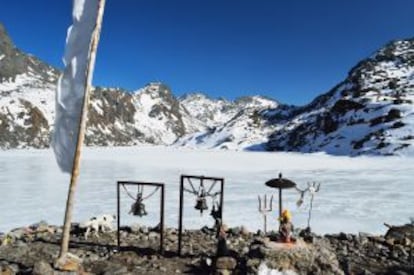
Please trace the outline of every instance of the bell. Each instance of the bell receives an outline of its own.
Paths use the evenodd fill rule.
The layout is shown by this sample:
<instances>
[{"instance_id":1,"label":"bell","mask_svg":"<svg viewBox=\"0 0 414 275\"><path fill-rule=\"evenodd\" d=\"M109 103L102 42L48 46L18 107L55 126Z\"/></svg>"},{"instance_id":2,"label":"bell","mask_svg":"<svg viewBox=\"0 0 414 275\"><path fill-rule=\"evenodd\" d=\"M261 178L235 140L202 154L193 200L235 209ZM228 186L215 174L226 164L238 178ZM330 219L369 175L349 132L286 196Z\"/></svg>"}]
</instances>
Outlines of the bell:
<instances>
[{"instance_id":1,"label":"bell","mask_svg":"<svg viewBox=\"0 0 414 275\"><path fill-rule=\"evenodd\" d=\"M136 201L132 204L131 209L129 213L131 213L135 216L137 216L141 217L147 215L146 208L145 210L145 206L143 203L142 193L139 192L137 195Z\"/></svg>"},{"instance_id":2,"label":"bell","mask_svg":"<svg viewBox=\"0 0 414 275\"><path fill-rule=\"evenodd\" d=\"M131 207L131 211L129 212L131 213L135 216L137 216L141 217L147 215L147 213L145 209L145 205L140 201L136 201Z\"/></svg>"},{"instance_id":3,"label":"bell","mask_svg":"<svg viewBox=\"0 0 414 275\"><path fill-rule=\"evenodd\" d=\"M136 201L131 207L131 209L132 215L137 216L141 216L139 217L145 216L147 215L147 211L145 210L145 206L142 202Z\"/></svg>"},{"instance_id":4,"label":"bell","mask_svg":"<svg viewBox=\"0 0 414 275\"><path fill-rule=\"evenodd\" d=\"M195 209L199 210L202 215L203 211L208 209L207 202L206 203L206 198L203 196L199 196L201 197L198 197L196 202Z\"/></svg>"}]
</instances>

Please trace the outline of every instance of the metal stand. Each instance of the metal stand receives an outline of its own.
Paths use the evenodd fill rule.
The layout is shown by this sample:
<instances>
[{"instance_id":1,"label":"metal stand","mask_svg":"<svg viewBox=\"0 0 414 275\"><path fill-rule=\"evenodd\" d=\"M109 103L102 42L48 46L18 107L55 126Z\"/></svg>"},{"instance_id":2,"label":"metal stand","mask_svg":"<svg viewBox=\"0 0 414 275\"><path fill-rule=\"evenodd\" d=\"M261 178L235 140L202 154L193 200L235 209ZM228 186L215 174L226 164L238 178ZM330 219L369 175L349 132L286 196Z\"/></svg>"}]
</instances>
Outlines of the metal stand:
<instances>
[{"instance_id":1,"label":"metal stand","mask_svg":"<svg viewBox=\"0 0 414 275\"><path fill-rule=\"evenodd\" d=\"M224 187L224 179L222 178L210 177L199 176L185 175L181 175L180 182L180 195L179 218L179 224L178 228L179 232L178 239L178 255L181 256L182 240L182 233L183 211L183 207L184 191L187 191L184 187L185 179L191 184L191 179L195 179L200 181L200 184L203 184L205 180L206 181L211 181L213 182L211 188L210 186L210 191L214 186L215 182L220 182L220 192L217 194L220 194L220 212L221 224L222 222L223 203Z\"/></svg>"},{"instance_id":2,"label":"metal stand","mask_svg":"<svg viewBox=\"0 0 414 275\"><path fill-rule=\"evenodd\" d=\"M120 187L123 186L127 185L146 186L153 186L159 188L161 188L160 201L160 250L159 250L162 255L164 251L163 245L164 239L164 198L165 200L164 193L164 184L162 183L156 183L138 182L120 181L118 182L117 183L117 247L119 252L120 250L120 223L121 219L120 206Z\"/></svg>"}]
</instances>

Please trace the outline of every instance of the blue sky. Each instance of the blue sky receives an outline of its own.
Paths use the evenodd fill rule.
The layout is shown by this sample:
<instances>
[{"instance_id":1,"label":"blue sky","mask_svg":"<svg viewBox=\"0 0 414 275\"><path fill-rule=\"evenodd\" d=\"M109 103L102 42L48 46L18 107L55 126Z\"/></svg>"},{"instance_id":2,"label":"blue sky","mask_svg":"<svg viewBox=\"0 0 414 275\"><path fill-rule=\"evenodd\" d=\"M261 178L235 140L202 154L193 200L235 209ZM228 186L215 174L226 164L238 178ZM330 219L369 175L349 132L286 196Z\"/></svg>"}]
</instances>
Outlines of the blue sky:
<instances>
[{"instance_id":1,"label":"blue sky","mask_svg":"<svg viewBox=\"0 0 414 275\"><path fill-rule=\"evenodd\" d=\"M187 92L202 91L213 97L223 97L231 99L242 95L262 94L289 104L305 104L319 94L327 91L346 77L348 71L358 62L391 40L414 37L414 1L408 0L379 1L363 0L302 0L281 1L273 0L134 0L107 0L105 15L94 78L94 85L123 87L130 90L135 90L152 81L162 81L169 85L177 96ZM71 21L72 0L21 0L1 2L0 20L6 27L17 47L36 56L57 67L62 67L61 57L63 53L66 30Z\"/></svg>"}]
</instances>

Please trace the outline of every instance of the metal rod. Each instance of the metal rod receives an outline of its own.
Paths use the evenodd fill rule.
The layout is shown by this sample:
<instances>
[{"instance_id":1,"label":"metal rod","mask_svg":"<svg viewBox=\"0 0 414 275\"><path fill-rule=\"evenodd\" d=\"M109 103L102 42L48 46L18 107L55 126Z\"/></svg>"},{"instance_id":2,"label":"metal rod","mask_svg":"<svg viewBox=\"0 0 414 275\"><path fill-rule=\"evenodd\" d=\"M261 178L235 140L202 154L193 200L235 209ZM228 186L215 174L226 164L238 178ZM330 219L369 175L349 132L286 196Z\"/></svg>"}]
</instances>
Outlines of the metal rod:
<instances>
[{"instance_id":1,"label":"metal rod","mask_svg":"<svg viewBox=\"0 0 414 275\"><path fill-rule=\"evenodd\" d=\"M313 206L313 200L314 196L313 195L311 196L310 205L308 218L307 225L310 230L310 228L311 214Z\"/></svg>"},{"instance_id":2,"label":"metal rod","mask_svg":"<svg viewBox=\"0 0 414 275\"><path fill-rule=\"evenodd\" d=\"M180 193L179 212L179 226L178 231L179 229L178 242L178 255L181 256L181 251L182 233L182 225L183 207L183 184L184 176L182 175L180 179Z\"/></svg>"},{"instance_id":3,"label":"metal rod","mask_svg":"<svg viewBox=\"0 0 414 275\"><path fill-rule=\"evenodd\" d=\"M217 180L214 180L209 189L207 192L208 193L210 193L214 187L216 183Z\"/></svg>"},{"instance_id":4,"label":"metal rod","mask_svg":"<svg viewBox=\"0 0 414 275\"><path fill-rule=\"evenodd\" d=\"M282 190L283 189L279 188L279 219L281 223L282 211Z\"/></svg>"},{"instance_id":5,"label":"metal rod","mask_svg":"<svg viewBox=\"0 0 414 275\"><path fill-rule=\"evenodd\" d=\"M258 210L260 213L262 208L261 205L261 198L259 194L258 196L258 200L259 204Z\"/></svg>"},{"instance_id":6,"label":"metal rod","mask_svg":"<svg viewBox=\"0 0 414 275\"><path fill-rule=\"evenodd\" d=\"M121 220L120 213L120 183L117 183L117 249L119 253L120 251L120 218Z\"/></svg>"},{"instance_id":7,"label":"metal rod","mask_svg":"<svg viewBox=\"0 0 414 275\"><path fill-rule=\"evenodd\" d=\"M123 185L136 185L153 186L162 187L163 185L163 183L159 183L145 182L141 182L125 181L119 181L117 182Z\"/></svg>"},{"instance_id":8,"label":"metal rod","mask_svg":"<svg viewBox=\"0 0 414 275\"><path fill-rule=\"evenodd\" d=\"M164 186L163 184L161 188L160 205L160 219L161 217L160 226L160 253L162 254L164 253L164 249L163 245L164 241Z\"/></svg>"},{"instance_id":9,"label":"metal rod","mask_svg":"<svg viewBox=\"0 0 414 275\"><path fill-rule=\"evenodd\" d=\"M186 175L182 175L182 177L189 178L198 179L211 180L215 181L213 180L225 180L222 178L212 177L200 176Z\"/></svg>"},{"instance_id":10,"label":"metal rod","mask_svg":"<svg viewBox=\"0 0 414 275\"><path fill-rule=\"evenodd\" d=\"M80 116L79 127L76 146L76 149L74 157L72 170L66 206L60 251L56 264L56 266L64 265L66 261L66 256L69 248L70 232L75 192L78 180L80 163L81 150L84 138L84 134L86 126L87 113L89 98L89 93L91 86L92 79L96 56L103 16L105 3L105 0L100 0L98 3L98 12L94 31L89 47L89 58L86 71L86 76L84 85L85 89L85 93L82 104L82 112Z\"/></svg>"},{"instance_id":11,"label":"metal rod","mask_svg":"<svg viewBox=\"0 0 414 275\"><path fill-rule=\"evenodd\" d=\"M221 226L223 223L223 208L224 204L223 206L224 196L224 179L222 179L221 182L221 187L220 204L220 219L221 217L220 224L220 228ZM219 231L220 229L219 227Z\"/></svg>"}]
</instances>

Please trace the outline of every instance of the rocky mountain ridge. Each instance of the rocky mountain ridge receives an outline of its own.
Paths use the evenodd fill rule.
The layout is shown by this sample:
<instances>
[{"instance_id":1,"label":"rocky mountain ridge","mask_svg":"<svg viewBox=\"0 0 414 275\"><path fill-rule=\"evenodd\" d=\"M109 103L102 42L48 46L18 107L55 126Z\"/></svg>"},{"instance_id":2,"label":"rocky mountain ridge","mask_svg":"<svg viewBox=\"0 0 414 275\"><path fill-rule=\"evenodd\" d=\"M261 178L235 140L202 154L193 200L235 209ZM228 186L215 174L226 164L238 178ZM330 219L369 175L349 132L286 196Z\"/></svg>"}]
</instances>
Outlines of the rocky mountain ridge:
<instances>
[{"instance_id":1,"label":"rocky mountain ridge","mask_svg":"<svg viewBox=\"0 0 414 275\"><path fill-rule=\"evenodd\" d=\"M285 105L271 99L260 96L245 97L230 101L223 99L212 99L201 93L191 93L176 99L169 87L162 83L151 83L136 91L131 92L118 88L95 87L91 93L85 142L91 146L124 146L146 144L165 145L181 147L216 149L284 151L312 152L323 151L331 154L344 155L376 154L385 155L413 153L414 135L414 40L401 40L390 43L370 57L362 61L350 71L346 79L328 92L319 96L309 104L301 107ZM4 28L0 23L0 147L4 149L29 147L44 148L50 146L50 134L53 130L54 116L54 97L59 71L30 55L23 53L14 46Z\"/></svg>"},{"instance_id":2,"label":"rocky mountain ridge","mask_svg":"<svg viewBox=\"0 0 414 275\"><path fill-rule=\"evenodd\" d=\"M397 154L406 151L413 152L414 130L414 40L404 40L391 42L372 56L362 61L350 71L347 78L327 93L318 97L308 105L298 109L294 117L271 135L266 148L273 151L277 150L308 152L324 151L331 154L348 155L372 154L389 155Z\"/></svg>"}]
</instances>

